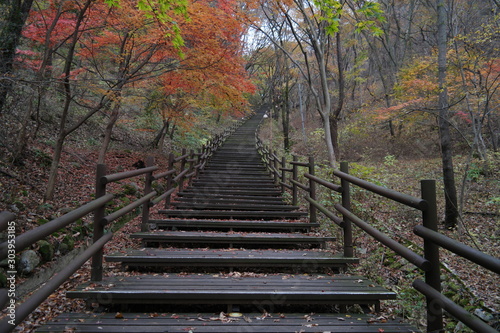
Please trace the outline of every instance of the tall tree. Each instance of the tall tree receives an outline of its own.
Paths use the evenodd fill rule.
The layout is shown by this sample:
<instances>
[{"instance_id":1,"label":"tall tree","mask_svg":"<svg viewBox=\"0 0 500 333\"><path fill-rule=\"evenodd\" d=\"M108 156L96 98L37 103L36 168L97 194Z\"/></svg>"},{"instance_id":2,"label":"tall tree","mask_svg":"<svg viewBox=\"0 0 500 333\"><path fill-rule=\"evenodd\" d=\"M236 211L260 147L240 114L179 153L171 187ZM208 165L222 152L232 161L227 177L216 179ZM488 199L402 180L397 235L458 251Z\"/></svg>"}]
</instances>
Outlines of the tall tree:
<instances>
[{"instance_id":1,"label":"tall tree","mask_svg":"<svg viewBox=\"0 0 500 333\"><path fill-rule=\"evenodd\" d=\"M11 77L12 73L14 59L19 42L22 34L22 30L27 19L33 3L33 0L7 0L0 2L0 116L1 116L7 97L12 85Z\"/></svg>"},{"instance_id":2,"label":"tall tree","mask_svg":"<svg viewBox=\"0 0 500 333\"><path fill-rule=\"evenodd\" d=\"M438 59L438 84L439 88L438 107L439 112L438 117L438 122L440 133L440 143L442 158L442 163L443 179L445 195L445 227L452 228L456 226L458 217L458 204L454 173L451 136L450 130L448 96L446 79L447 67L447 63L448 37L447 10L445 0L438 0L437 5L437 37Z\"/></svg>"},{"instance_id":3,"label":"tall tree","mask_svg":"<svg viewBox=\"0 0 500 333\"><path fill-rule=\"evenodd\" d=\"M321 1L317 0L305 1L298 0L288 1L278 1L262 2L261 6L267 24L256 28L268 37L296 66L307 83L323 125L324 137L330 165L335 167L338 155L338 135L337 131L340 114L343 108L345 95L344 56L341 41L340 21L347 11L345 7L346 1ZM356 31L368 30L378 34L377 22L383 19L379 6L375 1L354 1L355 9L364 19L356 23ZM299 59L281 46L273 33L268 30L279 25L270 22L274 22L278 20L283 20L301 55ZM337 92L336 97L332 96L332 78L335 78ZM333 57L337 71L332 71L331 64ZM331 50L333 44L336 50Z\"/></svg>"}]
</instances>

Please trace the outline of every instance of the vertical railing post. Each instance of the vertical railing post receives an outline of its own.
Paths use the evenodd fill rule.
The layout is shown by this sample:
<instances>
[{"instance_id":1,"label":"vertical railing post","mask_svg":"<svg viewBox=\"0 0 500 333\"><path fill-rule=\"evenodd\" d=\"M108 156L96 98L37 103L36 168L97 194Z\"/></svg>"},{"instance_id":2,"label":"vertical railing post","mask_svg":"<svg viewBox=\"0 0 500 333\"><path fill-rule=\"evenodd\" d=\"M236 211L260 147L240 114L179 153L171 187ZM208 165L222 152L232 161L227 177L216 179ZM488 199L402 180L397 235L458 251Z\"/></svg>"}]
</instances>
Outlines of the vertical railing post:
<instances>
[{"instance_id":1,"label":"vertical railing post","mask_svg":"<svg viewBox=\"0 0 500 333\"><path fill-rule=\"evenodd\" d=\"M195 156L194 151L193 149L190 150L189 159L189 169L188 174L190 175L188 179L188 185L191 185L192 183L193 178L194 178L192 174L194 170L195 161L194 156Z\"/></svg>"},{"instance_id":2,"label":"vertical railing post","mask_svg":"<svg viewBox=\"0 0 500 333\"><path fill-rule=\"evenodd\" d=\"M344 214L343 219L344 225L343 229L344 247L344 257L354 257L353 247L352 224L350 220ZM347 180L341 179L342 195L342 206L351 212L350 184ZM340 171L345 173L349 173L348 162L340 162Z\"/></svg>"},{"instance_id":3,"label":"vertical railing post","mask_svg":"<svg viewBox=\"0 0 500 333\"><path fill-rule=\"evenodd\" d=\"M146 201L142 206L142 215L141 232L145 232L149 231L149 227L148 225L150 212L150 208L151 200ZM153 173L154 172L148 172L145 176L144 196L150 193L152 189ZM149 155L146 159L145 167L150 167L154 165L154 157L150 156Z\"/></svg>"},{"instance_id":4,"label":"vertical railing post","mask_svg":"<svg viewBox=\"0 0 500 333\"><path fill-rule=\"evenodd\" d=\"M297 165L294 163L293 163L292 168L293 168L292 175L292 179L295 181L292 185L292 205L296 206L298 203L298 188L296 184L295 182L297 182L298 182L298 165ZM298 162L298 157L294 155L293 158L293 162L294 162Z\"/></svg>"},{"instance_id":5,"label":"vertical railing post","mask_svg":"<svg viewBox=\"0 0 500 333\"><path fill-rule=\"evenodd\" d=\"M281 190L284 194L285 190L286 176L286 159L283 155L281 163L282 170L281 171L281 182L282 180Z\"/></svg>"},{"instance_id":6,"label":"vertical railing post","mask_svg":"<svg viewBox=\"0 0 500 333\"><path fill-rule=\"evenodd\" d=\"M181 192L184 186L184 181L185 177L184 176L180 178L179 182L178 191ZM181 161L180 170L179 172L183 172L185 168L186 163L186 159L187 158L183 157ZM184 147L182 150L182 156L184 156L185 156L187 151L186 150Z\"/></svg>"},{"instance_id":7,"label":"vertical railing post","mask_svg":"<svg viewBox=\"0 0 500 333\"><path fill-rule=\"evenodd\" d=\"M273 160L274 172L275 184L278 185L279 183L279 178L280 180L279 173L279 162L277 157L276 150L272 153Z\"/></svg>"},{"instance_id":8,"label":"vertical railing post","mask_svg":"<svg viewBox=\"0 0 500 333\"><path fill-rule=\"evenodd\" d=\"M174 157L173 153L170 153L168 159L168 169L169 171L174 169ZM173 187L173 174L169 174L167 177L167 182L166 187L167 185L167 191L171 190ZM165 209L167 209L170 207L171 201L171 195L168 195L165 200Z\"/></svg>"},{"instance_id":9,"label":"vertical railing post","mask_svg":"<svg viewBox=\"0 0 500 333\"><path fill-rule=\"evenodd\" d=\"M105 215L105 205L102 205L94 211L93 232L93 243L97 242L104 234L104 227L102 221ZM91 265L91 281L102 281L103 266L102 268L103 256L103 250L101 249L93 255ZM100 198L106 194L106 184L102 182L102 178L107 174L107 169L105 164L98 164L96 170L96 192L95 199Z\"/></svg>"},{"instance_id":10,"label":"vertical railing post","mask_svg":"<svg viewBox=\"0 0 500 333\"><path fill-rule=\"evenodd\" d=\"M314 180L310 179L309 182L309 195L311 199L315 200L317 199L316 194L316 184ZM317 221L317 211L315 206L311 203L309 209L309 219L311 223L316 223ZM309 159L309 174L314 176L315 174L315 166L314 157L310 156Z\"/></svg>"},{"instance_id":11,"label":"vertical railing post","mask_svg":"<svg viewBox=\"0 0 500 333\"><path fill-rule=\"evenodd\" d=\"M421 189L422 199L426 200L428 207L422 211L423 226L429 229L437 232L438 230L437 208L436 199L436 184L435 180L421 180ZM431 241L424 239L424 256L431 264L431 269L425 273L425 282L438 292L441 292L440 267L439 250L439 246ZM443 312L441 304L437 301L427 298L427 332L443 332Z\"/></svg>"}]
</instances>

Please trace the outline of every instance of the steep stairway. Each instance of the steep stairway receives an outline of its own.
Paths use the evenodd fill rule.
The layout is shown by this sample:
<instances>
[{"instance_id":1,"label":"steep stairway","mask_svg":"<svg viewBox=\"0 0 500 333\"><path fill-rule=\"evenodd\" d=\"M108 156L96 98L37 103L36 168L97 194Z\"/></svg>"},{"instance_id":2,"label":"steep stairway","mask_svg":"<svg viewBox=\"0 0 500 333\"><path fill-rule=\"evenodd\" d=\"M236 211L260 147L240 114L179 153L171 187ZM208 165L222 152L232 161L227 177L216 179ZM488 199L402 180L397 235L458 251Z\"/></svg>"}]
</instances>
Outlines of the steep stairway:
<instances>
[{"instance_id":1,"label":"steep stairway","mask_svg":"<svg viewBox=\"0 0 500 333\"><path fill-rule=\"evenodd\" d=\"M40 332L205 332L415 332L413 328L394 319L359 313L359 309L378 308L381 300L395 299L396 294L364 278L343 273L348 264L357 262L357 258L347 258L333 254L330 245L336 239L318 233L318 225L307 220L307 213L286 203L262 162L253 142L256 128L261 118L261 113L248 120L232 134L214 155L198 178L178 194L171 208L159 211L165 218L150 220L151 230L130 235L144 247L136 249L128 249L106 256L107 261L121 264L126 271L122 275L105 277L103 281L87 283L67 292L67 297L84 299L99 306L100 311L87 314L66 314L40 328Z\"/></svg>"}]
</instances>

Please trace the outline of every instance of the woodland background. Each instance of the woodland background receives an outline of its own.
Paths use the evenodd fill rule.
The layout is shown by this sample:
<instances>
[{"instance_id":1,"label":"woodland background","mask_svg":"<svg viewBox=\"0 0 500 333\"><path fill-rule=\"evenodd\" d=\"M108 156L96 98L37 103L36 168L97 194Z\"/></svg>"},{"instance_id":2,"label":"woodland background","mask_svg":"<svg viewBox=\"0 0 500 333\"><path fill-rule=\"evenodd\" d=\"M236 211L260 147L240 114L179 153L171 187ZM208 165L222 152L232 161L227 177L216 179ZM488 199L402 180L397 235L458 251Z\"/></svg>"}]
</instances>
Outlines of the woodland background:
<instances>
[{"instance_id":1,"label":"woodland background","mask_svg":"<svg viewBox=\"0 0 500 333\"><path fill-rule=\"evenodd\" d=\"M105 162L115 166L116 171L125 170L151 153L161 160L166 153L198 148L218 131L256 109L265 108L267 115L259 134L279 154L314 155L327 179L339 161L349 161L353 175L417 196L419 178L437 178L444 233L498 257L500 245L500 186L499 182L500 98L500 3L496 0L378 0L304 0L239 1L235 0L75 0L10 0L0 4L0 210L10 210L27 219L21 230L63 213L67 208L86 202L93 192L93 165ZM499 311L498 278L449 257L450 270L458 280L458 298L466 297L469 304ZM374 214L373 223L410 241L415 217L380 204L357 192L358 214ZM394 263L384 251L358 235L358 256L371 256L373 275L378 276ZM397 309L412 317L411 304L419 304L402 279L389 271L381 277L410 298ZM332 198L323 196L324 205L331 204Z\"/></svg>"}]
</instances>

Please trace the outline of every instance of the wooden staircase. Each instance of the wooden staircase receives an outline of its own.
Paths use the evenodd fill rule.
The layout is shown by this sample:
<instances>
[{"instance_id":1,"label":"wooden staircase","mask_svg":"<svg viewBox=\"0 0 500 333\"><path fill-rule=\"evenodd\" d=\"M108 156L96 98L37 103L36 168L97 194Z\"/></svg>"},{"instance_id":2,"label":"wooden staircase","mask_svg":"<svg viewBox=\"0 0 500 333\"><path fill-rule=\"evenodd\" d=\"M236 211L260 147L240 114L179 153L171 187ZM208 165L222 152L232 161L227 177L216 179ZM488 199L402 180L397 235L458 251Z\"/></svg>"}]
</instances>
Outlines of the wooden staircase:
<instances>
[{"instance_id":1,"label":"wooden staircase","mask_svg":"<svg viewBox=\"0 0 500 333\"><path fill-rule=\"evenodd\" d=\"M394 299L396 294L362 277L343 273L348 264L357 262L357 258L347 258L331 253L329 245L336 239L317 233L318 224L307 222L307 213L287 204L281 196L281 192L263 165L253 143L256 128L262 117L258 115L249 120L234 133L214 155L198 178L178 195L171 209L159 211L166 218L149 220L152 230L131 235L145 247L138 249L128 249L106 256L108 262L120 263L133 273L106 277L101 281L87 283L67 292L68 298L81 298L100 306L102 313L66 314L40 328L39 332L324 332L417 332L414 328L395 319L380 317L370 314L347 312L355 309L379 308L380 300Z\"/></svg>"}]
</instances>

